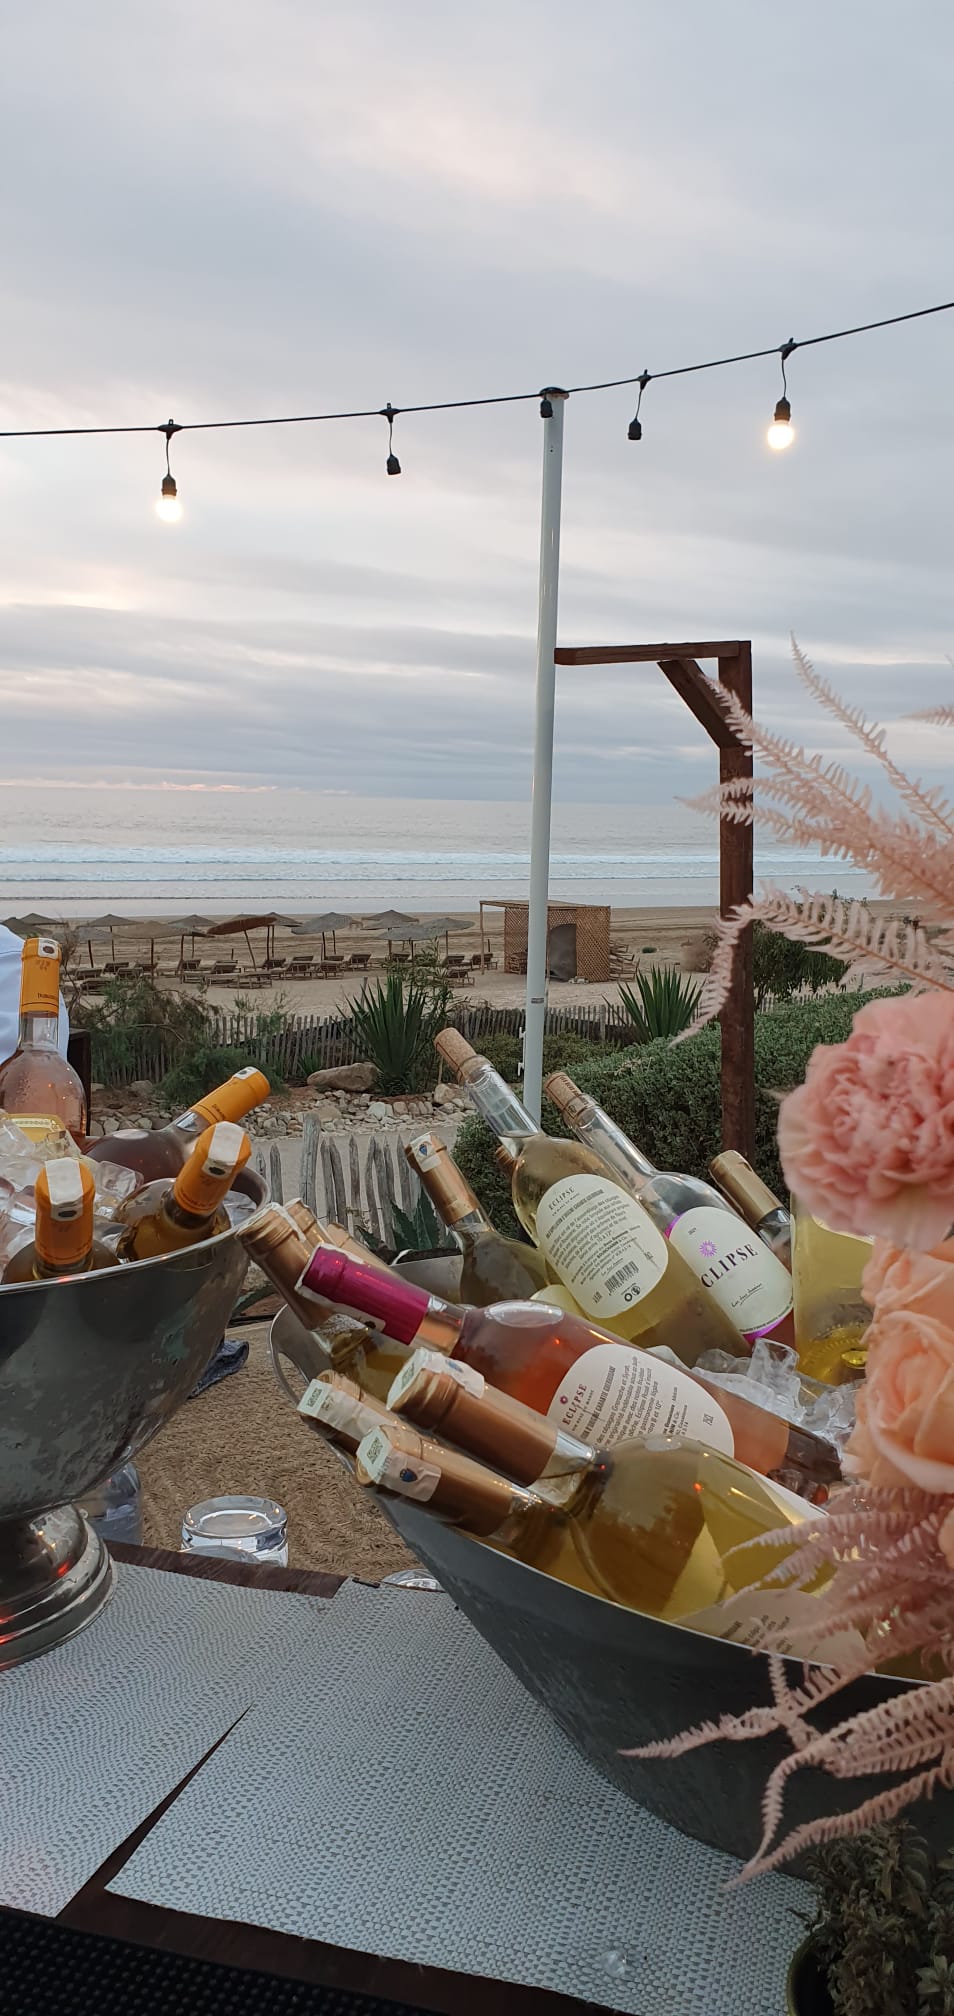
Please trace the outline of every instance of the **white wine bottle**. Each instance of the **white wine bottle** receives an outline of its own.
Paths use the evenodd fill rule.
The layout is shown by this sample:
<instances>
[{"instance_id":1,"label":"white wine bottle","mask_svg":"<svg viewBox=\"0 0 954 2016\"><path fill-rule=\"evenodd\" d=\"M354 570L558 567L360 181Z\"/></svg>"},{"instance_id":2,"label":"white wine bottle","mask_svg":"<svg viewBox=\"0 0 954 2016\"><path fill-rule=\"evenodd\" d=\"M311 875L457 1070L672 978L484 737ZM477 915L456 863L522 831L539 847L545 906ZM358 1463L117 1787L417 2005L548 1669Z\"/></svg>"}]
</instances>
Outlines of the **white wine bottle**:
<instances>
[{"instance_id":1,"label":"white wine bottle","mask_svg":"<svg viewBox=\"0 0 954 2016\"><path fill-rule=\"evenodd\" d=\"M405 1147L405 1156L440 1215L459 1243L463 1256L460 1283L460 1301L479 1306L502 1300L527 1299L548 1285L548 1270L540 1249L525 1242L509 1239L497 1232L472 1189L456 1165L447 1146L431 1133L420 1135Z\"/></svg>"},{"instance_id":2,"label":"white wine bottle","mask_svg":"<svg viewBox=\"0 0 954 2016\"><path fill-rule=\"evenodd\" d=\"M680 1254L708 1294L718 1303L748 1345L763 1337L784 1345L793 1343L793 1290L791 1273L712 1185L695 1177L659 1171L598 1104L561 1071L547 1077L543 1087L575 1135L631 1190L653 1221Z\"/></svg>"},{"instance_id":3,"label":"white wine bottle","mask_svg":"<svg viewBox=\"0 0 954 2016\"><path fill-rule=\"evenodd\" d=\"M579 1143L542 1134L511 1089L454 1029L447 1029L435 1039L439 1053L456 1072L491 1129L516 1158L512 1179L513 1204L518 1218L585 1315L624 1338L647 1345L665 1344L688 1366L711 1348L742 1356L746 1348L736 1326L703 1287L630 1190L593 1152Z\"/></svg>"}]
</instances>

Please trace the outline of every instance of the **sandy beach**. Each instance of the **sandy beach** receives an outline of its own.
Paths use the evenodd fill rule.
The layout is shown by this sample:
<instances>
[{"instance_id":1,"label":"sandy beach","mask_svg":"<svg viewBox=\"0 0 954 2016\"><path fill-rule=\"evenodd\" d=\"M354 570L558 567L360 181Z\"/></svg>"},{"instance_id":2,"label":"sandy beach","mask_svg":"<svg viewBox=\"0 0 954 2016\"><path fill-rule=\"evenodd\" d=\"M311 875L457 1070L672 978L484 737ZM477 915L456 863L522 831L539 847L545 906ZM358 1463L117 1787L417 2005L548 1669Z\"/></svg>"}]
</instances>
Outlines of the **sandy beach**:
<instances>
[{"instance_id":1,"label":"sandy beach","mask_svg":"<svg viewBox=\"0 0 954 2016\"><path fill-rule=\"evenodd\" d=\"M698 971L702 935L713 927L718 913L710 906L613 908L611 922L611 942L627 950L627 964L676 966L687 972ZM203 996L210 1006L228 1009L244 996L263 1010L281 1000L288 1014L333 1016L352 999L361 986L361 973L341 972L328 977L288 978L278 969L268 987L251 988L241 976L218 983L202 983ZM112 938L101 930L89 942L98 965L112 958L148 961L153 941L157 982L164 989L182 984L176 973L180 939L169 934L168 920L140 918L117 923ZM467 999L501 1006L521 1003L526 988L523 974L503 972L503 916L499 910L485 915L485 944L496 962L489 970L475 973L473 985L465 990ZM335 951L340 956L369 954L371 975L382 970L388 951L387 936L381 927L355 923L336 932ZM207 967L215 960L234 958L242 969L251 966L249 947L242 932L211 937L197 930L194 940L186 933L184 951ZM551 982L551 1006L615 999L617 979L595 982ZM275 927L274 956L290 961L302 953L322 957L321 934L305 934L280 924ZM449 949L468 959L481 948L477 912L462 909L454 913L470 928L449 934ZM78 975L90 961L83 920L71 919L67 928L78 939L72 961ZM260 929L249 934L253 958L260 968L265 960L265 931ZM394 952L404 949L395 931L391 941ZM425 925L436 913L421 912L418 921ZM332 954L331 934L326 934L327 953Z\"/></svg>"}]
</instances>

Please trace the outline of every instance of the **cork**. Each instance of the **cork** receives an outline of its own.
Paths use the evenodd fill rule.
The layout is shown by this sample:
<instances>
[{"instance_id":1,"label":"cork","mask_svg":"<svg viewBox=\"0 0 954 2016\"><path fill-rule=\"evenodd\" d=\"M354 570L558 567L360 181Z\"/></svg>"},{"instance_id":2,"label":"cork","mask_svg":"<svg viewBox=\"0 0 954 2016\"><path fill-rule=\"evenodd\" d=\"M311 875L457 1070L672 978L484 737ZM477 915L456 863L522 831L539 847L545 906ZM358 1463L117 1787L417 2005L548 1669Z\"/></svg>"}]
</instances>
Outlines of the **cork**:
<instances>
[{"instance_id":1,"label":"cork","mask_svg":"<svg viewBox=\"0 0 954 2016\"><path fill-rule=\"evenodd\" d=\"M565 1072L554 1072L544 1079L543 1088L552 1102L565 1118L572 1120L581 1117L592 1103L579 1089Z\"/></svg>"},{"instance_id":2,"label":"cork","mask_svg":"<svg viewBox=\"0 0 954 2016\"><path fill-rule=\"evenodd\" d=\"M453 1369L441 1365L434 1354L427 1353L415 1370L413 1360L393 1384L388 1400L394 1411L424 1429L439 1431L444 1438L523 1484L534 1484L543 1474L554 1453L560 1432L555 1424L511 1396L482 1383L482 1392L455 1376Z\"/></svg>"},{"instance_id":3,"label":"cork","mask_svg":"<svg viewBox=\"0 0 954 2016\"><path fill-rule=\"evenodd\" d=\"M469 1043L455 1028L447 1027L435 1037L434 1046L441 1058L456 1075L460 1076L466 1065L476 1058L477 1054Z\"/></svg>"},{"instance_id":4,"label":"cork","mask_svg":"<svg viewBox=\"0 0 954 2016\"><path fill-rule=\"evenodd\" d=\"M529 1502L523 1490L467 1456L420 1435L405 1422L392 1421L387 1425L386 1440L392 1453L408 1457L410 1466L423 1471L434 1483L427 1495L434 1510L458 1519L467 1530L477 1534L491 1534L503 1525L509 1514ZM366 1486L377 1481L363 1468L360 1453L356 1464L356 1478ZM400 1489L395 1481L390 1488ZM381 1481L388 1487L386 1475Z\"/></svg>"}]
</instances>

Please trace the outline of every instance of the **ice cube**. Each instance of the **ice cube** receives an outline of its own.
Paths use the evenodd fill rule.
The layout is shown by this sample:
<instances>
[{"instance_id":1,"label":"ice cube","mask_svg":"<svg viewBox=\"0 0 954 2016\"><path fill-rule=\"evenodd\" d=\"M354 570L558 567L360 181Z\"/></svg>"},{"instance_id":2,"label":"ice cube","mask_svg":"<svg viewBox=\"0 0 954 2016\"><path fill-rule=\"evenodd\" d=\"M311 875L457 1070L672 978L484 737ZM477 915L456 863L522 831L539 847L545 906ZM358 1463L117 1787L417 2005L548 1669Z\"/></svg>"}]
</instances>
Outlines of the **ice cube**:
<instances>
[{"instance_id":1,"label":"ice cube","mask_svg":"<svg viewBox=\"0 0 954 2016\"><path fill-rule=\"evenodd\" d=\"M699 1359L697 1369L718 1386L734 1392L797 1426L821 1437L842 1449L854 1427L856 1390L853 1384L834 1386L808 1377L800 1371L797 1354L792 1347L758 1339L748 1360L742 1360L720 1351L708 1351Z\"/></svg>"},{"instance_id":2,"label":"ice cube","mask_svg":"<svg viewBox=\"0 0 954 2016\"><path fill-rule=\"evenodd\" d=\"M230 1227L234 1229L245 1224L260 1207L256 1200L242 1192L230 1190L224 1200L224 1206L229 1222Z\"/></svg>"},{"instance_id":3,"label":"ice cube","mask_svg":"<svg viewBox=\"0 0 954 2016\"><path fill-rule=\"evenodd\" d=\"M93 1175L95 1184L95 1212L97 1220L108 1222L112 1220L122 1202L140 1187L141 1179L137 1173L127 1167L104 1160L95 1162L84 1158L85 1165Z\"/></svg>"}]
</instances>

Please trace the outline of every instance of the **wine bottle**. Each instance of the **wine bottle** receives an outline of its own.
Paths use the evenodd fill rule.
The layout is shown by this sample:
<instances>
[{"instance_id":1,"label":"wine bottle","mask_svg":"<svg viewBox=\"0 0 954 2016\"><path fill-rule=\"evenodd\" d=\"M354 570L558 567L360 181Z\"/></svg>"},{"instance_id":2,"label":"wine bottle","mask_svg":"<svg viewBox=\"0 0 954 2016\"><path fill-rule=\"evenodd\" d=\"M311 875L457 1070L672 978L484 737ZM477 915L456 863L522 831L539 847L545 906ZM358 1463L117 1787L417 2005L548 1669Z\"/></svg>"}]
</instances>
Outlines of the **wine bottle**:
<instances>
[{"instance_id":1,"label":"wine bottle","mask_svg":"<svg viewBox=\"0 0 954 2016\"><path fill-rule=\"evenodd\" d=\"M18 1048L0 1067L0 1111L37 1143L52 1135L69 1133L81 1147L85 1141L87 1121L86 1095L80 1077L58 1050L60 947L53 939L33 937L25 941L22 952Z\"/></svg>"},{"instance_id":2,"label":"wine bottle","mask_svg":"<svg viewBox=\"0 0 954 2016\"><path fill-rule=\"evenodd\" d=\"M366 1392L353 1380L336 1372L324 1372L311 1381L298 1404L298 1413L307 1422L319 1427L326 1436L338 1446L354 1453L364 1436L380 1425L396 1419L381 1401Z\"/></svg>"},{"instance_id":3,"label":"wine bottle","mask_svg":"<svg viewBox=\"0 0 954 2016\"><path fill-rule=\"evenodd\" d=\"M4 1286L115 1267L117 1261L111 1251L94 1238L95 1179L82 1160L60 1157L46 1162L37 1173L34 1186L36 1217L34 1240L18 1248L8 1261L2 1276Z\"/></svg>"},{"instance_id":4,"label":"wine bottle","mask_svg":"<svg viewBox=\"0 0 954 2016\"><path fill-rule=\"evenodd\" d=\"M311 1255L297 1285L298 1295L349 1307L381 1323L388 1336L408 1349L424 1345L476 1369L488 1383L538 1411L558 1427L600 1447L658 1434L695 1438L815 1496L841 1475L837 1454L830 1445L733 1393L710 1389L698 1375L624 1342L579 1316L536 1302L507 1302L481 1309L452 1305L395 1275L376 1272L339 1253L321 1248ZM359 1369L351 1375L364 1384Z\"/></svg>"},{"instance_id":5,"label":"wine bottle","mask_svg":"<svg viewBox=\"0 0 954 2016\"><path fill-rule=\"evenodd\" d=\"M660 1172L595 1101L580 1091L566 1073L558 1072L545 1079L544 1089L574 1133L635 1196L749 1346L762 1336L778 1343L791 1344L794 1336L792 1276L713 1186L694 1177Z\"/></svg>"},{"instance_id":6,"label":"wine bottle","mask_svg":"<svg viewBox=\"0 0 954 2016\"><path fill-rule=\"evenodd\" d=\"M795 1299L795 1341L801 1369L807 1376L835 1385L863 1377L867 1358L866 1334L872 1312L862 1293L862 1277L872 1251L872 1240L836 1232L806 1210L797 1197L793 1197L793 1272Z\"/></svg>"},{"instance_id":7,"label":"wine bottle","mask_svg":"<svg viewBox=\"0 0 954 2016\"><path fill-rule=\"evenodd\" d=\"M332 1367L355 1380L363 1391L384 1398L408 1355L407 1348L387 1338L350 1312L338 1309L333 1300L313 1292L306 1295L298 1292L299 1280L318 1247L310 1241L310 1228L320 1224L298 1199L290 1208L268 1205L243 1227L239 1235L251 1259L261 1268L304 1327L313 1333ZM320 1226L321 1233L340 1232L357 1253L361 1251L341 1227ZM384 1266L361 1252L361 1257L371 1269ZM390 1278L389 1268L382 1271Z\"/></svg>"},{"instance_id":8,"label":"wine bottle","mask_svg":"<svg viewBox=\"0 0 954 2016\"><path fill-rule=\"evenodd\" d=\"M787 1507L760 1478L723 1455L692 1442L673 1443L657 1437L645 1444L629 1443L619 1461L595 1454L593 1465L564 1480L561 1503L509 1480L405 1426L379 1423L356 1450L357 1480L414 1500L450 1518L523 1561L560 1577L563 1536L570 1538L598 1593L623 1606L673 1622L706 1612L742 1591L755 1589L788 1552L787 1542L743 1552L744 1544L789 1527L794 1537L805 1507Z\"/></svg>"},{"instance_id":9,"label":"wine bottle","mask_svg":"<svg viewBox=\"0 0 954 2016\"><path fill-rule=\"evenodd\" d=\"M116 1248L120 1260L143 1260L189 1247L228 1229L229 1220L222 1204L237 1174L250 1156L249 1138L235 1123L221 1122L206 1131L193 1148L188 1159L174 1179L158 1179L145 1185L121 1206L116 1215L123 1228Z\"/></svg>"},{"instance_id":10,"label":"wine bottle","mask_svg":"<svg viewBox=\"0 0 954 2016\"><path fill-rule=\"evenodd\" d=\"M260 1070L250 1066L242 1068L166 1126L158 1129L121 1129L90 1144L87 1152L90 1159L110 1161L133 1170L145 1181L175 1176L184 1164L197 1140L218 1121L237 1123L269 1096L270 1083Z\"/></svg>"},{"instance_id":11,"label":"wine bottle","mask_svg":"<svg viewBox=\"0 0 954 2016\"><path fill-rule=\"evenodd\" d=\"M713 1159L708 1166L718 1185L741 1215L790 1271L792 1267L792 1226L790 1213L738 1151L728 1150Z\"/></svg>"},{"instance_id":12,"label":"wine bottle","mask_svg":"<svg viewBox=\"0 0 954 2016\"><path fill-rule=\"evenodd\" d=\"M519 1482L530 1483L592 1466L595 1456L593 1443L568 1433L552 1416L543 1416L507 1392L492 1387L471 1365L421 1346L412 1353L387 1394L387 1407L499 1468ZM838 1450L818 1436L793 1427L768 1411L743 1401L744 1413L730 1407L728 1437L715 1416L716 1435L705 1441L754 1469L789 1501L794 1495L816 1505L826 1502L830 1486L841 1478ZM613 1443L614 1461L629 1441ZM698 1430L690 1439L702 1440Z\"/></svg>"},{"instance_id":13,"label":"wine bottle","mask_svg":"<svg viewBox=\"0 0 954 2016\"><path fill-rule=\"evenodd\" d=\"M620 1177L583 1144L542 1134L509 1087L454 1029L446 1029L434 1040L439 1053L455 1070L491 1129L517 1158L512 1177L513 1204L519 1219L586 1316L629 1340L668 1345L687 1365L712 1348L742 1356L745 1348L735 1326L697 1279Z\"/></svg>"},{"instance_id":14,"label":"wine bottle","mask_svg":"<svg viewBox=\"0 0 954 2016\"><path fill-rule=\"evenodd\" d=\"M507 1239L497 1232L469 1184L455 1164L446 1145L431 1133L424 1133L405 1146L405 1155L446 1226L450 1228L461 1248L463 1258L460 1282L460 1300L480 1307L499 1300L526 1299L549 1284L546 1263L539 1249L521 1241Z\"/></svg>"}]
</instances>

